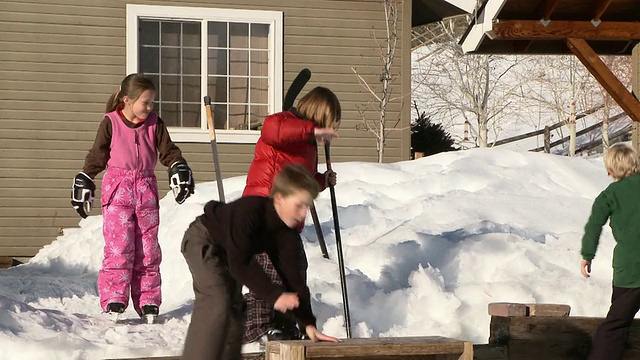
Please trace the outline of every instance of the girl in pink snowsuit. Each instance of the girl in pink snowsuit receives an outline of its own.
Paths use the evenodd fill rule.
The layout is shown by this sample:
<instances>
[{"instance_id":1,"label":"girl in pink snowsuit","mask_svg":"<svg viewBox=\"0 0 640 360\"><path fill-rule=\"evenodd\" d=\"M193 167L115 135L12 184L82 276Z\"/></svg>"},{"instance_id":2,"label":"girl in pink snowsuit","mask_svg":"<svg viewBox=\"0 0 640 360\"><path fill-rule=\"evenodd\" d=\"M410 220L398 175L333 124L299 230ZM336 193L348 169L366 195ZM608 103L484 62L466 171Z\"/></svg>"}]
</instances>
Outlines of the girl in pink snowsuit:
<instances>
[{"instance_id":1,"label":"girl in pink snowsuit","mask_svg":"<svg viewBox=\"0 0 640 360\"><path fill-rule=\"evenodd\" d=\"M93 179L101 170L107 169L102 182L101 197L103 219L104 257L98 277L98 287L101 308L106 312L122 313L128 305L130 295L135 309L140 316L157 315L162 301L160 272L161 250L158 241L159 211L158 187L154 171L159 156L160 162L169 168L170 185L178 203L182 203L193 192L194 184L191 172L179 149L171 140L164 122L152 111L155 92L154 84L142 74L131 74L124 79L119 90L109 99L105 116L99 127L94 144L86 157L83 171L75 176L72 197L72 205L83 218L87 216L91 206L95 189Z\"/></svg>"}]
</instances>

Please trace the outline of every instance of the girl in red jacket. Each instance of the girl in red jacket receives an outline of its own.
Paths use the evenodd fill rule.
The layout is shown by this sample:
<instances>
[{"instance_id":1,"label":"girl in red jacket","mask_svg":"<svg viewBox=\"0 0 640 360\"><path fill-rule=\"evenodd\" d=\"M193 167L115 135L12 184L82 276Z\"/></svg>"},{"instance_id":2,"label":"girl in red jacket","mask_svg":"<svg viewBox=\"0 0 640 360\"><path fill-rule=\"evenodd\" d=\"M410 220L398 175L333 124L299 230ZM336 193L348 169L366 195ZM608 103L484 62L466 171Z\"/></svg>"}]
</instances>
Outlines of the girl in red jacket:
<instances>
[{"instance_id":1,"label":"girl in red jacket","mask_svg":"<svg viewBox=\"0 0 640 360\"><path fill-rule=\"evenodd\" d=\"M320 174L317 170L318 155L317 146L338 136L336 129L341 119L341 107L338 99L332 91L324 87L316 87L299 100L297 108L267 116L264 121L260 138L256 144L254 158L249 170L243 196L269 196L275 175L287 164L292 163L303 165L315 178L322 192L328 185L336 185L336 173L329 171ZM266 335L268 340L279 340L299 338L300 334L293 321L274 310L274 304L269 304L257 298L251 291L245 297L247 304L247 316L243 338L243 343L254 342ZM255 255L255 261L261 265L273 283L282 286L282 282L271 260L266 253ZM298 236L301 261L298 265L303 276L306 280L307 261L301 238ZM304 226L302 222L298 228L300 232Z\"/></svg>"}]
</instances>

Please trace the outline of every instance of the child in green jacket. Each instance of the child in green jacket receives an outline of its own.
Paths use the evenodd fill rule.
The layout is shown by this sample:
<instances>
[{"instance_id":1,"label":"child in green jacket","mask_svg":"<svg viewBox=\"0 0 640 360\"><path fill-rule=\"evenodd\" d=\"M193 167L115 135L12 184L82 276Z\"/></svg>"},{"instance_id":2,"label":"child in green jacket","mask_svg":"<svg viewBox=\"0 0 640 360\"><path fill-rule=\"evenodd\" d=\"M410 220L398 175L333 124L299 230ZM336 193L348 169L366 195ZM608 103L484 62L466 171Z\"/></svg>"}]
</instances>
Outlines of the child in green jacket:
<instances>
[{"instance_id":1,"label":"child in green jacket","mask_svg":"<svg viewBox=\"0 0 640 360\"><path fill-rule=\"evenodd\" d=\"M638 155L635 149L620 143L611 147L604 156L604 162L608 173L614 181L596 198L582 239L582 254L581 271L583 276L588 278L591 271L591 264L596 252L602 228L608 220L616 243L613 256L613 289L610 309L605 320L597 329L589 360L611 360L622 359L631 324L640 307L640 174L638 174Z\"/></svg>"}]
</instances>

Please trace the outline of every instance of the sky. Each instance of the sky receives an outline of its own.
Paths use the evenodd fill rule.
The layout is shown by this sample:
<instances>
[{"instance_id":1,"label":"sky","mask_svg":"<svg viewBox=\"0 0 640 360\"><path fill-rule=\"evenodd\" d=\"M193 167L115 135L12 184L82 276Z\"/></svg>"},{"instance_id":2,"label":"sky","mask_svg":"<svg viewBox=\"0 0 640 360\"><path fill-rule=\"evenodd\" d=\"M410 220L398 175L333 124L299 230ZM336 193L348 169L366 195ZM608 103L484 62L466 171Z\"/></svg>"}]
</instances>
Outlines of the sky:
<instances>
[{"instance_id":1,"label":"sky","mask_svg":"<svg viewBox=\"0 0 640 360\"><path fill-rule=\"evenodd\" d=\"M571 305L571 315L604 316L608 310L611 287L611 261L614 242L609 227L605 227L590 279L580 277L580 240L593 200L609 183L601 158L575 158L495 148L443 153L412 161L385 164L350 162L333 164L338 176L336 192L346 270L353 337L446 336L486 344L489 333L488 304L492 302L558 303ZM194 299L190 274L178 246L187 227L202 212L205 202L217 198L216 182L197 183L195 194L180 206L163 191L159 240L163 250L162 275L163 302L157 324L144 325L130 307L115 324L99 307L96 280L102 257L102 217L95 208L90 217L79 221L79 228L68 229L26 264L0 271L0 359L85 359L180 355L190 318ZM309 262L309 284L320 331L344 338L341 290L329 193L324 191L315 202L332 259L323 259L309 216L302 235ZM228 201L240 197L246 178L242 176L223 180ZM258 350L257 343L244 346L245 353Z\"/></svg>"}]
</instances>

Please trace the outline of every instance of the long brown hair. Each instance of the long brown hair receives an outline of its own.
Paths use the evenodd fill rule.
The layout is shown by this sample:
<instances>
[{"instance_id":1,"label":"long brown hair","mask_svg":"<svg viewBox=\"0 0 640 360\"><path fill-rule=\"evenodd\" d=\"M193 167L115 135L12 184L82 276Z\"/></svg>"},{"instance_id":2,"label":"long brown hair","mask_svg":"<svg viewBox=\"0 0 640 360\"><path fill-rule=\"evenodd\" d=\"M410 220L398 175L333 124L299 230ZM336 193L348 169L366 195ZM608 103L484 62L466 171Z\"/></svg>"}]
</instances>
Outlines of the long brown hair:
<instances>
[{"instance_id":1,"label":"long brown hair","mask_svg":"<svg viewBox=\"0 0 640 360\"><path fill-rule=\"evenodd\" d=\"M324 128L336 128L341 118L341 105L336 95L330 90L324 87L319 86L313 89L299 100L297 106L297 110L304 119L311 120L318 126Z\"/></svg>"},{"instance_id":2,"label":"long brown hair","mask_svg":"<svg viewBox=\"0 0 640 360\"><path fill-rule=\"evenodd\" d=\"M144 91L149 90L157 91L156 90L155 86L151 80L141 73L132 73L125 77L121 83L120 88L111 95L106 105L106 113L114 111L123 101L123 97L126 96L135 101Z\"/></svg>"}]
</instances>

